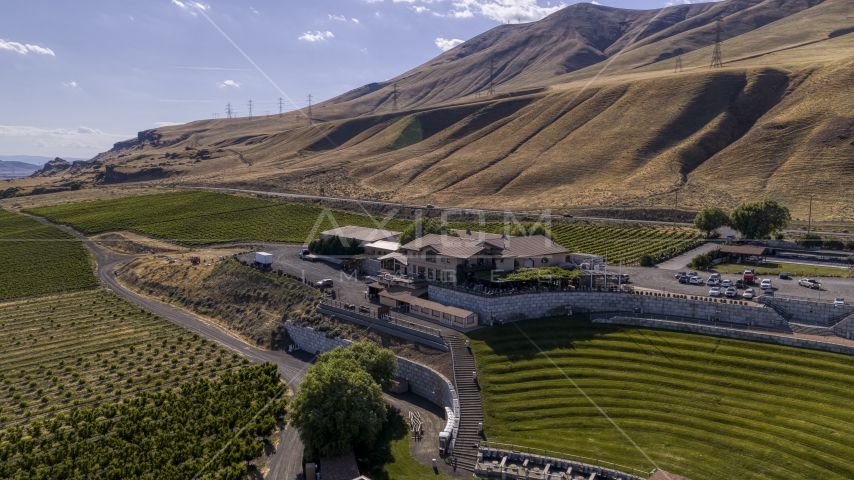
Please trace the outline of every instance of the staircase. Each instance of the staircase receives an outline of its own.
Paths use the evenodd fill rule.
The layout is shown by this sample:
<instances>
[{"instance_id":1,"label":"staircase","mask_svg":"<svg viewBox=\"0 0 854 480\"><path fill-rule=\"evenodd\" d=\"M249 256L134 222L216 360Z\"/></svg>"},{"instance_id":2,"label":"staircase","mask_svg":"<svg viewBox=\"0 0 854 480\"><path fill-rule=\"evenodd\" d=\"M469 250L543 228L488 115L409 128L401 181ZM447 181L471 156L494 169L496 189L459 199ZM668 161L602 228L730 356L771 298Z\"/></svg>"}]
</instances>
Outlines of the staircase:
<instances>
[{"instance_id":1,"label":"staircase","mask_svg":"<svg viewBox=\"0 0 854 480\"><path fill-rule=\"evenodd\" d=\"M483 422L483 413L480 396L480 391L471 374L476 371L474 357L470 351L465 345L465 341L457 335L453 334L446 337L452 353L455 382L460 404L460 424L455 443L454 455L459 469L473 473L477 458L478 450L473 446L479 444L482 439L478 432L478 424Z\"/></svg>"},{"instance_id":2,"label":"staircase","mask_svg":"<svg viewBox=\"0 0 854 480\"><path fill-rule=\"evenodd\" d=\"M762 302L767 306L771 308L783 318L788 322L792 320L793 315L787 311L781 306L776 303L777 302L770 298L763 298Z\"/></svg>"},{"instance_id":3,"label":"staircase","mask_svg":"<svg viewBox=\"0 0 854 480\"><path fill-rule=\"evenodd\" d=\"M834 337L838 336L831 328L822 326L809 325L793 323L788 324L792 331L792 332L805 335L821 336L826 337Z\"/></svg>"}]
</instances>

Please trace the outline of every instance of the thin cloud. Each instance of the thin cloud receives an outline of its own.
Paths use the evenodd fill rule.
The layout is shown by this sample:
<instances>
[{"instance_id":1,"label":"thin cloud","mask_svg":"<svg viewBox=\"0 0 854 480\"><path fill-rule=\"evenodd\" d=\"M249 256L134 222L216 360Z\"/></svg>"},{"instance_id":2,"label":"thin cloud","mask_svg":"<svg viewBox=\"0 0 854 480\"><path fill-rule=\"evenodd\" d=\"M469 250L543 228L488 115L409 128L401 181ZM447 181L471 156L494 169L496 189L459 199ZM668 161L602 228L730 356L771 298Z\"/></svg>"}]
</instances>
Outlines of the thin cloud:
<instances>
[{"instance_id":1,"label":"thin cloud","mask_svg":"<svg viewBox=\"0 0 854 480\"><path fill-rule=\"evenodd\" d=\"M72 81L68 83L63 82L63 85L67 87L73 88L77 88L78 87L78 83L76 81Z\"/></svg>"},{"instance_id":2,"label":"thin cloud","mask_svg":"<svg viewBox=\"0 0 854 480\"><path fill-rule=\"evenodd\" d=\"M155 122L154 124L158 126L159 127L165 127L169 126L180 125L180 123L176 122Z\"/></svg>"},{"instance_id":3,"label":"thin cloud","mask_svg":"<svg viewBox=\"0 0 854 480\"><path fill-rule=\"evenodd\" d=\"M256 14L260 14L259 11L252 7L250 7L250 11Z\"/></svg>"},{"instance_id":4,"label":"thin cloud","mask_svg":"<svg viewBox=\"0 0 854 480\"><path fill-rule=\"evenodd\" d=\"M453 39L437 38L435 41L436 46L440 48L443 51L447 51L465 42L463 40L457 39Z\"/></svg>"},{"instance_id":5,"label":"thin cloud","mask_svg":"<svg viewBox=\"0 0 854 480\"><path fill-rule=\"evenodd\" d=\"M206 70L227 71L246 71L249 69L241 68L236 68L214 67L192 67L186 66L188 67L174 67L179 69L202 70Z\"/></svg>"},{"instance_id":6,"label":"thin cloud","mask_svg":"<svg viewBox=\"0 0 854 480\"><path fill-rule=\"evenodd\" d=\"M455 0L453 4L455 9L451 15L457 18L469 18L478 14L499 22L506 23L531 22L539 20L566 7L564 3L552 6L540 6L538 0Z\"/></svg>"},{"instance_id":7,"label":"thin cloud","mask_svg":"<svg viewBox=\"0 0 854 480\"><path fill-rule=\"evenodd\" d=\"M239 88L240 86L238 83L232 80L225 80L225 81L219 84L217 84L221 87L232 87Z\"/></svg>"},{"instance_id":8,"label":"thin cloud","mask_svg":"<svg viewBox=\"0 0 854 480\"><path fill-rule=\"evenodd\" d=\"M51 56L55 57L55 53L51 49L43 47L37 45L25 44L0 39L0 50L6 50L25 55L32 53Z\"/></svg>"},{"instance_id":9,"label":"thin cloud","mask_svg":"<svg viewBox=\"0 0 854 480\"><path fill-rule=\"evenodd\" d=\"M331 39L335 37L333 33L329 31L324 32L318 31L313 32L307 32L297 38L302 41L312 42L316 42Z\"/></svg>"},{"instance_id":10,"label":"thin cloud","mask_svg":"<svg viewBox=\"0 0 854 480\"><path fill-rule=\"evenodd\" d=\"M328 14L328 16L330 20L341 21L347 21L346 17L342 15L338 15Z\"/></svg>"}]
</instances>

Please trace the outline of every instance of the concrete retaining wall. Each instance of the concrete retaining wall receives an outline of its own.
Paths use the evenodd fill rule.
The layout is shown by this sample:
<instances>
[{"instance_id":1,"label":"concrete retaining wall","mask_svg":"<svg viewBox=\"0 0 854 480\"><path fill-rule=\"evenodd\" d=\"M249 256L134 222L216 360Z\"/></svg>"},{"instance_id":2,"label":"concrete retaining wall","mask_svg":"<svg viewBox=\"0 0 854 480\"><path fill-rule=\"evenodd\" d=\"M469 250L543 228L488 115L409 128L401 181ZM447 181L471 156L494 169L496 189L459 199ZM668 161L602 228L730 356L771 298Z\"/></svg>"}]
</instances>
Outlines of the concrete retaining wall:
<instances>
[{"instance_id":1,"label":"concrete retaining wall","mask_svg":"<svg viewBox=\"0 0 854 480\"><path fill-rule=\"evenodd\" d=\"M460 410L458 395L452 383L441 374L425 366L397 356L398 368L398 376L407 379L412 392L440 406L450 408L454 413L454 439L459 428ZM324 332L320 332L308 327L298 326L287 320L285 325L290 337L301 349L314 354L327 352L339 346L346 347L351 345L351 341L339 338L333 339L327 338Z\"/></svg>"},{"instance_id":2,"label":"concrete retaining wall","mask_svg":"<svg viewBox=\"0 0 854 480\"><path fill-rule=\"evenodd\" d=\"M850 339L854 339L854 315L851 315L834 326L833 330L835 334L844 338Z\"/></svg>"},{"instance_id":3,"label":"concrete retaining wall","mask_svg":"<svg viewBox=\"0 0 854 480\"><path fill-rule=\"evenodd\" d=\"M854 355L854 347L838 344L778 335L701 325L671 321L650 319L641 319L617 316L609 319L594 319L593 323L611 324L663 329L684 332L702 334L765 343L777 344L786 346L804 348L840 354Z\"/></svg>"},{"instance_id":4,"label":"concrete retaining wall","mask_svg":"<svg viewBox=\"0 0 854 480\"><path fill-rule=\"evenodd\" d=\"M318 304L316 308L317 312L328 315L333 315L351 322L378 330L404 339L422 344L448 353L449 349L445 343L443 338L435 335L431 335L417 330L407 328L384 321L375 319L346 310L324 304Z\"/></svg>"},{"instance_id":5,"label":"concrete retaining wall","mask_svg":"<svg viewBox=\"0 0 854 480\"><path fill-rule=\"evenodd\" d=\"M788 323L772 309L754 304L744 305L667 297L630 294L587 292L552 292L499 296L482 296L433 285L429 285L429 298L433 301L474 311L484 319L511 321L569 314L570 308L573 313L608 312L631 312L636 310L650 314L701 319L719 318L724 323L748 324L771 327L784 325Z\"/></svg>"},{"instance_id":6,"label":"concrete retaining wall","mask_svg":"<svg viewBox=\"0 0 854 480\"><path fill-rule=\"evenodd\" d=\"M835 306L830 303L821 303L804 300L798 300L782 298L769 298L765 299L760 297L761 301L768 303L772 303L786 312L792 315L791 321L796 322L802 322L816 324L828 324L831 320L838 319L842 316L854 315L854 306L850 305Z\"/></svg>"}]
</instances>

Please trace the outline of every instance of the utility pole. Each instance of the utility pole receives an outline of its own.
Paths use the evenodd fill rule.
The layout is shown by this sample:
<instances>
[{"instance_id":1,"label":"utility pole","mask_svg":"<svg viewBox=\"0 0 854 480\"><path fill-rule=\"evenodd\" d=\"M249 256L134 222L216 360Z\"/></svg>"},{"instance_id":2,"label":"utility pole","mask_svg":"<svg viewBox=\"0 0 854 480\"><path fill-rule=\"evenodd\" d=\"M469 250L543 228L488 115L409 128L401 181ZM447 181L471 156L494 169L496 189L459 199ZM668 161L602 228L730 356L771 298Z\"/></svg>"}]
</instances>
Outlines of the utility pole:
<instances>
[{"instance_id":1,"label":"utility pole","mask_svg":"<svg viewBox=\"0 0 854 480\"><path fill-rule=\"evenodd\" d=\"M217 119L219 118L219 113L213 113L212 116L212 118Z\"/></svg>"},{"instance_id":2,"label":"utility pole","mask_svg":"<svg viewBox=\"0 0 854 480\"><path fill-rule=\"evenodd\" d=\"M490 95L493 96L495 95L495 59L491 57L490 74Z\"/></svg>"},{"instance_id":3,"label":"utility pole","mask_svg":"<svg viewBox=\"0 0 854 480\"><path fill-rule=\"evenodd\" d=\"M233 113L232 108L230 103L231 102L227 103L226 110L227 118L233 118Z\"/></svg>"},{"instance_id":4,"label":"utility pole","mask_svg":"<svg viewBox=\"0 0 854 480\"><path fill-rule=\"evenodd\" d=\"M281 117L283 113L283 99L281 98L280 97L278 102L279 110L279 117Z\"/></svg>"},{"instance_id":5,"label":"utility pole","mask_svg":"<svg viewBox=\"0 0 854 480\"><path fill-rule=\"evenodd\" d=\"M310 125L312 122L312 101L313 97L310 93L308 96L308 118Z\"/></svg>"},{"instance_id":6,"label":"utility pole","mask_svg":"<svg viewBox=\"0 0 854 480\"><path fill-rule=\"evenodd\" d=\"M393 94L393 100L392 111L397 113L398 109L398 104L397 99L398 101L398 96L397 83L396 83L392 86L394 87Z\"/></svg>"},{"instance_id":7,"label":"utility pole","mask_svg":"<svg viewBox=\"0 0 854 480\"><path fill-rule=\"evenodd\" d=\"M250 120L252 118L253 110L253 104L252 100L249 100L248 104L249 112L249 116Z\"/></svg>"},{"instance_id":8,"label":"utility pole","mask_svg":"<svg viewBox=\"0 0 854 480\"><path fill-rule=\"evenodd\" d=\"M682 55L678 55L676 59L676 63L674 71L674 73L679 73L683 71L683 62Z\"/></svg>"},{"instance_id":9,"label":"utility pole","mask_svg":"<svg viewBox=\"0 0 854 480\"><path fill-rule=\"evenodd\" d=\"M269 111L265 111L265 116L268 117L269 117L270 112Z\"/></svg>"},{"instance_id":10,"label":"utility pole","mask_svg":"<svg viewBox=\"0 0 854 480\"><path fill-rule=\"evenodd\" d=\"M710 68L720 68L723 66L722 59L722 54L721 47L723 40L722 36L723 34L723 20L720 16L716 22L716 37L712 60Z\"/></svg>"},{"instance_id":11,"label":"utility pole","mask_svg":"<svg viewBox=\"0 0 854 480\"><path fill-rule=\"evenodd\" d=\"M812 207L813 199L815 195L816 194L810 194L809 212L808 221L808 229L807 233L808 235L811 231L811 223Z\"/></svg>"}]
</instances>

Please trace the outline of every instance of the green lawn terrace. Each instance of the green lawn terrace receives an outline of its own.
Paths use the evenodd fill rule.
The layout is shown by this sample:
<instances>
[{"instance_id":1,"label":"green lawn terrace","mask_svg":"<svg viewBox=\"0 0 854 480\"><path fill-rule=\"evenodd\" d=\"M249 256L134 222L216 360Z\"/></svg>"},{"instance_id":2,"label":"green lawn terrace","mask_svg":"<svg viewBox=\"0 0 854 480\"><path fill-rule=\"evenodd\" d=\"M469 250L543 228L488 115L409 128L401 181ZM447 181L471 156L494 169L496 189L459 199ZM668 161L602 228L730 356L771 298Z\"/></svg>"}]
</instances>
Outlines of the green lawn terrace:
<instances>
[{"instance_id":1,"label":"green lawn terrace","mask_svg":"<svg viewBox=\"0 0 854 480\"><path fill-rule=\"evenodd\" d=\"M565 453L650 471L655 467L590 402L595 402L660 468L692 478L715 479L747 478L754 479L804 478L839 479L854 477L854 464L849 453L854 442L854 358L848 356L684 333L593 324L580 318L562 317L513 323L469 334L477 361L485 417L486 437L489 441Z\"/></svg>"}]
</instances>

